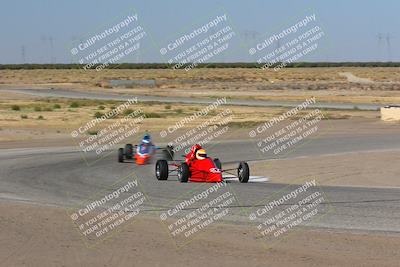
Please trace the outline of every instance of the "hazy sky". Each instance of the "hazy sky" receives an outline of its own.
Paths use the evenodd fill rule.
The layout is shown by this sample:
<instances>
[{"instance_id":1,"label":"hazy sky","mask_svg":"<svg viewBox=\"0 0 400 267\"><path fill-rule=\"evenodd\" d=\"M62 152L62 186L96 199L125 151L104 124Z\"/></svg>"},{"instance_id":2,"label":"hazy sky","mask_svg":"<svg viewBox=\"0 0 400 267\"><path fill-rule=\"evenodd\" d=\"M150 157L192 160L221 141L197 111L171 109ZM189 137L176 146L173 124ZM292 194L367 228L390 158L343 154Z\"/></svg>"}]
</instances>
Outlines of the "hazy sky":
<instances>
[{"instance_id":1,"label":"hazy sky","mask_svg":"<svg viewBox=\"0 0 400 267\"><path fill-rule=\"evenodd\" d=\"M164 62L168 59L163 57L159 51L183 32L189 32L193 29L204 24L217 15L227 14L231 26L236 34L228 52L215 58L216 61L256 61L248 53L249 49L272 34L282 31L308 15L315 14L317 19L316 23L325 33L318 45L318 49L303 59L309 61L400 61L400 0L322 0L316 1L294 0L265 1L257 0L228 0L224 1L208 0L171 0L165 1L145 0L139 1L113 0L1 0L0 19L0 63L66 63L77 62L70 53L72 45L93 33L99 32L109 27L132 10L131 14L136 13L147 35L138 53L124 60L130 62Z\"/></svg>"}]
</instances>

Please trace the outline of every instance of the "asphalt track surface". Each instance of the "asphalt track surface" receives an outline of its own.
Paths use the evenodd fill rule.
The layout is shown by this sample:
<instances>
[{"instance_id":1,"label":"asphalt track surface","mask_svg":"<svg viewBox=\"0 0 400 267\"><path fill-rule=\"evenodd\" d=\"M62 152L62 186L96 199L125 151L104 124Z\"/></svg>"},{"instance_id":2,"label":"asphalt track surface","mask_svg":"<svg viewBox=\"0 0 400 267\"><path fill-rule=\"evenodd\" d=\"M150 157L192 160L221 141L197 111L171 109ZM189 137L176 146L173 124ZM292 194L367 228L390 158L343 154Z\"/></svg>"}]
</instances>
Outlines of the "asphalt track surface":
<instances>
[{"instance_id":1,"label":"asphalt track surface","mask_svg":"<svg viewBox=\"0 0 400 267\"><path fill-rule=\"evenodd\" d=\"M71 90L59 89L10 89L4 90L3 91L26 94L44 97L58 97L80 99L107 100L127 101L129 99L136 96L119 95L115 94L80 92ZM212 104L216 99L204 99L185 97L147 96L138 96L138 101L147 102L178 103L195 104ZM229 105L251 106L258 107L297 107L301 102L275 101L243 100L237 100L228 99L227 101ZM310 108L316 108L339 109L350 110L356 108L360 110L377 110L382 106L374 104L358 104L336 103L330 103L319 102L310 105Z\"/></svg>"},{"instance_id":2,"label":"asphalt track surface","mask_svg":"<svg viewBox=\"0 0 400 267\"><path fill-rule=\"evenodd\" d=\"M117 163L115 149L100 157L94 153L85 154L76 147L48 148L4 149L0 151L0 199L24 201L43 204L56 205L68 208L77 207L98 192L106 193L114 191L113 184L124 177L136 179L147 197L144 206L144 212L157 216L174 206L181 201L208 188L210 184L180 184L174 176L166 181L157 181L154 175L154 165L138 166L132 163ZM371 231L400 232L400 188L368 188L323 186L311 189L324 193L325 200L320 206L318 219L308 222L308 226L355 231ZM342 137L322 137L314 138L283 155L278 157L272 153L260 154L255 142L250 140L226 141L208 145L207 149L209 154L220 158L224 165L243 160L250 161L313 156L330 154L353 153L360 151L389 150L400 151L400 135L386 133L377 135L358 135ZM299 187L294 185L276 184L269 182L251 182L244 184L234 181L227 183L227 190L234 193L237 201L232 205L230 214L223 219L228 222L250 224L249 215L257 209L266 205L270 200L280 198L279 192L289 192ZM81 98L124 101L131 97L98 93L84 93L66 90L34 89L14 89L9 91L45 97L58 97ZM147 96L139 96L139 101L179 102L188 103L212 103L211 99L171 98ZM290 107L299 104L292 102L277 102L230 100L230 104L258 106L283 106ZM354 105L344 104L319 104L312 107L352 109ZM359 109L373 110L379 107L372 105L358 105ZM289 201L277 209L284 209L293 202ZM200 201L195 205L200 206L204 203Z\"/></svg>"},{"instance_id":3,"label":"asphalt track surface","mask_svg":"<svg viewBox=\"0 0 400 267\"><path fill-rule=\"evenodd\" d=\"M118 180L124 177L135 177L148 198L144 205L145 213L156 216L173 207L181 200L190 198L191 191L198 192L208 188L211 184L179 183L174 177L166 181L157 181L154 175L154 165L138 166L132 163L118 163L115 149L101 159L93 153L83 155L76 147L60 147L56 148L7 149L0 150L0 199L16 200L67 207L76 207L99 191L110 192L116 189L112 185ZM400 188L380 188L330 187L324 186L313 189L324 193L326 200L322 203L318 218L308 223L311 227L358 231L371 231L400 232ZM353 137L355 138L325 137L317 138L286 155L285 158L386 149L400 151L400 137L394 133L376 136L372 135ZM242 224L250 224L249 216L254 210L267 204L268 199L275 196L278 191L288 192L298 187L293 185L276 184L269 182L262 182L242 184L238 182L229 182L226 187L235 194L238 203L233 204L230 214L223 219L227 222ZM244 140L219 142L208 146L208 153L219 157L223 163L244 160L266 160L276 158L272 155L262 155L257 152L257 147L252 141ZM195 205L202 205L201 201Z\"/></svg>"}]
</instances>

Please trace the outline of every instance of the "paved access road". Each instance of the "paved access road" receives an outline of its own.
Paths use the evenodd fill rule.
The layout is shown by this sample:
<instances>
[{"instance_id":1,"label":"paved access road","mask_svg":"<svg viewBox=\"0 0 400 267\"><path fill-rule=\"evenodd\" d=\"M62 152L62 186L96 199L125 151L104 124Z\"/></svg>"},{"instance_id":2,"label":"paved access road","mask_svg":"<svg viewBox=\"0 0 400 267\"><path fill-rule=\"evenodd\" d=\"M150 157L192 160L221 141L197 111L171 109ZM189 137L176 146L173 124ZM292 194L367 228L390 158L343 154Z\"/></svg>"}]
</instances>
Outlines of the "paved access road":
<instances>
[{"instance_id":1,"label":"paved access road","mask_svg":"<svg viewBox=\"0 0 400 267\"><path fill-rule=\"evenodd\" d=\"M138 101L149 102L176 103L199 104L208 104L213 103L216 99L207 99L184 97L147 96L124 95L88 92L80 92L71 90L57 89L2 89L5 91L44 97L60 97L80 99L109 100L126 101L133 97L138 97ZM300 102L278 101L270 101L229 99L227 104L234 105L264 107L295 107L300 104ZM312 108L348 109L354 109L355 107L360 110L377 110L382 106L375 104L366 104L330 103L319 102L309 106Z\"/></svg>"}]
</instances>

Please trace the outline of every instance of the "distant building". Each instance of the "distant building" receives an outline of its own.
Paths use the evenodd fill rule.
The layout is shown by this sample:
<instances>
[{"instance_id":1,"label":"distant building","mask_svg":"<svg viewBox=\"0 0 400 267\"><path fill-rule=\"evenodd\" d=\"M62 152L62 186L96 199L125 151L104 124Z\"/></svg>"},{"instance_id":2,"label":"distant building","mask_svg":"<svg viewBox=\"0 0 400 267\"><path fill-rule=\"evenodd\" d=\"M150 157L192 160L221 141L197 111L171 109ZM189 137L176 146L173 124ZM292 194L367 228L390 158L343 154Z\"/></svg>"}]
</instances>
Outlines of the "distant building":
<instances>
[{"instance_id":1,"label":"distant building","mask_svg":"<svg viewBox=\"0 0 400 267\"><path fill-rule=\"evenodd\" d=\"M381 119L384 121L400 121L400 106L398 105L389 105L391 106L386 106L381 108Z\"/></svg>"}]
</instances>

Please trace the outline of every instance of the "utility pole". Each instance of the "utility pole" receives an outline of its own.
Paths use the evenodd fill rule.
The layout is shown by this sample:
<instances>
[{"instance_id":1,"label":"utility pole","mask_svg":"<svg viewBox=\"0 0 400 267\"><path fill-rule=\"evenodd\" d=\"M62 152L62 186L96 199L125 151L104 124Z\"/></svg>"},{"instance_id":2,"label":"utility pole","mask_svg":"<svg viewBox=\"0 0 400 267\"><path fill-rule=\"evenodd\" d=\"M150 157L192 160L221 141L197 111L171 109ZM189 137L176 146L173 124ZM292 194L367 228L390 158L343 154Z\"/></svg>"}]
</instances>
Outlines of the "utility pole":
<instances>
[{"instance_id":1,"label":"utility pole","mask_svg":"<svg viewBox=\"0 0 400 267\"><path fill-rule=\"evenodd\" d=\"M22 45L21 48L21 56L22 64L25 64L26 62L26 50L25 45Z\"/></svg>"}]
</instances>

